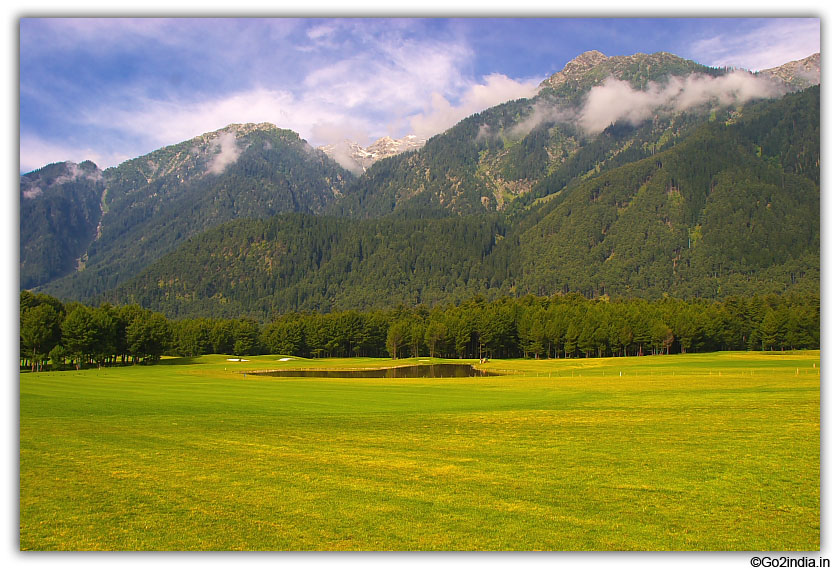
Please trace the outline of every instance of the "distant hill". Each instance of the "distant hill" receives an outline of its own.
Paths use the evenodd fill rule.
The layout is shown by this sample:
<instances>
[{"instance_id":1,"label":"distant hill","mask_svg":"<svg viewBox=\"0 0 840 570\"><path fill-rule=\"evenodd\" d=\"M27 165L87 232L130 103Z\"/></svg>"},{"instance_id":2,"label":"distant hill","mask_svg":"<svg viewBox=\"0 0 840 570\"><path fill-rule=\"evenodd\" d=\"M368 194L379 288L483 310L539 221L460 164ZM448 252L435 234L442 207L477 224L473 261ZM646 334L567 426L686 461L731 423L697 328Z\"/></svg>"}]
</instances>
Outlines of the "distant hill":
<instances>
[{"instance_id":1,"label":"distant hill","mask_svg":"<svg viewBox=\"0 0 840 570\"><path fill-rule=\"evenodd\" d=\"M377 140L366 148L362 148L357 142L345 140L340 143L317 147L322 151L345 168L357 174L361 174L374 163L385 158L420 148L425 144L425 140L411 134L399 139L395 139L386 136Z\"/></svg>"}]
</instances>

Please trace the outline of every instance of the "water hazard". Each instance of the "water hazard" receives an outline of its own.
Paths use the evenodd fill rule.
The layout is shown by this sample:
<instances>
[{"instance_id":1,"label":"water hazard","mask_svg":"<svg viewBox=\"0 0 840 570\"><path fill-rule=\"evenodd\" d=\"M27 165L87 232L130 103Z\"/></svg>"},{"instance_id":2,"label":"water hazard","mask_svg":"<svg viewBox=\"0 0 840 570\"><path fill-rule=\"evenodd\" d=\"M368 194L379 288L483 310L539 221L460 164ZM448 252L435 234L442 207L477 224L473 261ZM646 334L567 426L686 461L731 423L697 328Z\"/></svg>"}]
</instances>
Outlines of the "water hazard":
<instances>
[{"instance_id":1,"label":"water hazard","mask_svg":"<svg viewBox=\"0 0 840 570\"><path fill-rule=\"evenodd\" d=\"M428 365L413 365L372 369L319 369L277 370L249 372L249 374L277 377L316 378L454 378L461 377L494 376L498 374L478 369L469 364L430 364Z\"/></svg>"}]
</instances>

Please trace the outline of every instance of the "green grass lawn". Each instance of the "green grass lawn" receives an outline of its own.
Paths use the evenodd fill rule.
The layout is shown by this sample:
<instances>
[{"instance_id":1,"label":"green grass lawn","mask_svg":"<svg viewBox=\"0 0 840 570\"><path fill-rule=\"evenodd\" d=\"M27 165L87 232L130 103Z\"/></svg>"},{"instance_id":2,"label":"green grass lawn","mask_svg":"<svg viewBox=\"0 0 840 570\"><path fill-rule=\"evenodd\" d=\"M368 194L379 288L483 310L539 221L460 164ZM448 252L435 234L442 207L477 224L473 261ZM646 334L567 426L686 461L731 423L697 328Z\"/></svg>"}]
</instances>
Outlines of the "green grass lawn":
<instances>
[{"instance_id":1,"label":"green grass lawn","mask_svg":"<svg viewBox=\"0 0 840 570\"><path fill-rule=\"evenodd\" d=\"M818 550L820 546L820 394L819 351L787 353L728 353L605 359L491 361L481 367L508 372L503 376L454 379L298 379L243 376L245 370L304 366L357 367L389 365L393 361L372 359L279 361L277 356L230 362L223 356L165 360L157 366L29 374L20 376L20 548L29 550Z\"/></svg>"}]
</instances>

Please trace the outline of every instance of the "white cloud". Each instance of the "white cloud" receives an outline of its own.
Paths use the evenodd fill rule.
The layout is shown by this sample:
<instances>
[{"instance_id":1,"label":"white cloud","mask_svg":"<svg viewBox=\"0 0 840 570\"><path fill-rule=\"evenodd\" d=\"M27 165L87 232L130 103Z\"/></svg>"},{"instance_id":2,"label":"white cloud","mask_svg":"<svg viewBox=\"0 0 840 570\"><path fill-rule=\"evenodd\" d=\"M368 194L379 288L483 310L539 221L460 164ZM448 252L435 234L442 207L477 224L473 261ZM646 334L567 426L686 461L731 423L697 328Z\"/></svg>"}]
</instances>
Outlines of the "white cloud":
<instances>
[{"instance_id":1,"label":"white cloud","mask_svg":"<svg viewBox=\"0 0 840 570\"><path fill-rule=\"evenodd\" d=\"M80 178L86 178L89 180L96 181L101 180L102 176L100 172L87 171L79 168L78 163L67 161L65 164L67 170L67 174L61 175L55 178L52 184L61 184L74 181Z\"/></svg>"},{"instance_id":2,"label":"white cloud","mask_svg":"<svg viewBox=\"0 0 840 570\"><path fill-rule=\"evenodd\" d=\"M292 18L238 19L22 18L21 23L21 57L31 64L21 76L20 98L53 122L74 121L60 132L75 132L77 143L65 147L34 138L21 141L21 167L38 168L49 161L90 159L104 166L235 123L270 122L296 131L316 146L351 137L364 145L386 134L398 138L412 132L426 138L442 131L466 116L505 101L532 95L537 82L496 74L476 78L472 72L480 56L469 44L469 34L461 34L449 23L415 19L350 18L306 20ZM693 43L692 50L705 54L699 61L756 68L773 66L817 51L811 38L819 38L819 19L769 19L758 33L730 34ZM71 75L50 72L49 81L41 81L42 63L58 52L68 52L84 64L64 66L80 71ZM119 55L124 73L108 73L111 62L102 53ZM23 134L27 128L25 112L21 117Z\"/></svg>"},{"instance_id":3,"label":"white cloud","mask_svg":"<svg viewBox=\"0 0 840 570\"><path fill-rule=\"evenodd\" d=\"M150 99L138 96L126 99L129 103L114 107L101 106L75 116L79 130L95 129L105 131L117 130L121 138L133 141L130 148L121 145L121 153L102 154L93 148L51 143L34 136L20 136L20 171L30 171L52 162L93 160L102 169L164 146L179 143L204 133L215 131L233 123L253 123L268 122L294 130L306 137L315 121L340 122L343 116L327 112L313 105L298 101L289 92L257 89L197 103L186 101L166 101Z\"/></svg>"},{"instance_id":4,"label":"white cloud","mask_svg":"<svg viewBox=\"0 0 840 570\"><path fill-rule=\"evenodd\" d=\"M333 61L307 74L303 82L306 97L316 99L326 105L347 110L392 115L397 110L422 108L423 103L435 92L453 95L459 92L466 83L461 70L468 60L470 53L465 47L452 43L430 43L423 44L413 41L396 42L389 39L378 39L374 44L361 43L365 48L344 58Z\"/></svg>"},{"instance_id":5,"label":"white cloud","mask_svg":"<svg viewBox=\"0 0 840 570\"><path fill-rule=\"evenodd\" d=\"M105 154L91 147L75 145L71 143L56 144L32 135L21 135L19 149L19 168L21 173L30 172L49 164L68 161L79 163L89 159L101 168L119 163L132 157L118 153Z\"/></svg>"},{"instance_id":6,"label":"white cloud","mask_svg":"<svg viewBox=\"0 0 840 570\"><path fill-rule=\"evenodd\" d=\"M441 93L433 93L429 102L423 112L408 117L412 132L422 138L428 138L445 130L464 118L500 103L516 99L534 96L537 92L538 84L537 80L517 81L500 74L493 74L484 78L484 83L476 84L469 87L456 105L451 104Z\"/></svg>"},{"instance_id":7,"label":"white cloud","mask_svg":"<svg viewBox=\"0 0 840 570\"><path fill-rule=\"evenodd\" d=\"M340 123L347 115L319 106L316 102L299 99L287 91L255 89L197 103L185 101L163 101L137 98L131 108L101 109L82 118L85 124L104 128L115 127L126 134L146 141L149 150L190 139L201 134L214 131L234 123L256 123L267 122L296 131L305 138L310 135L313 125L322 122Z\"/></svg>"},{"instance_id":8,"label":"white cloud","mask_svg":"<svg viewBox=\"0 0 840 570\"><path fill-rule=\"evenodd\" d=\"M710 77L702 75L693 75L686 77L672 77L665 85L651 84L644 90L635 90L629 83L611 78L591 90L578 119L578 124L589 133L599 132L615 122L624 121L637 124L649 118L659 109L681 111L705 103L727 105L746 102L752 99L776 96L780 94L778 87L771 82L742 71L738 71L719 77Z\"/></svg>"},{"instance_id":9,"label":"white cloud","mask_svg":"<svg viewBox=\"0 0 840 570\"><path fill-rule=\"evenodd\" d=\"M258 89L253 91L235 93L222 98L210 99L197 103L186 101L163 101L137 97L131 107L115 109L101 109L97 112L86 116L86 123L103 127L111 125L127 133L144 138L155 144L172 144L189 139L200 134L216 130L233 123L262 122L273 122L282 126L289 121L288 112L293 106L294 98L287 92Z\"/></svg>"},{"instance_id":10,"label":"white cloud","mask_svg":"<svg viewBox=\"0 0 840 570\"><path fill-rule=\"evenodd\" d=\"M95 182L102 179L102 175L101 171L92 171L79 168L78 164L71 161L65 161L66 174L58 175L47 184L47 187L75 181L82 177ZM43 188L39 185L27 183L22 191L22 197L25 199L33 199L43 194Z\"/></svg>"},{"instance_id":11,"label":"white cloud","mask_svg":"<svg viewBox=\"0 0 840 570\"><path fill-rule=\"evenodd\" d=\"M33 137L21 139L21 170L28 171L54 161L90 159L103 168L166 145L173 144L222 128L232 123L269 122L295 131L314 145L335 143L349 139L365 145L386 134L401 136L409 132L425 138L438 134L470 115L509 100L534 96L538 87L538 79L519 81L500 74L487 75L481 82L471 83L451 70L452 83L462 86L455 94L429 90L418 74L410 81L408 71L397 79L387 73L375 73L355 81L345 75L335 76L337 69L350 70L355 63L345 60L311 74L306 90L296 95L290 91L258 88L196 103L185 101L162 101L139 97L129 98L132 104L115 109L101 108L79 117L85 126L120 129L126 137L144 141L145 149L131 156L103 155L93 150L50 144ZM681 110L712 100L725 104L775 95L769 82L739 71L716 79L700 75L673 79L663 86L652 85L645 91L636 91L627 83L611 79L591 91L577 123L588 132L597 132L619 120L637 123L648 118L658 108ZM543 121L573 120L568 111L537 104L529 116L511 131L514 136L525 134ZM441 75L434 83L447 92ZM232 152L234 147L221 145L219 150Z\"/></svg>"},{"instance_id":12,"label":"white cloud","mask_svg":"<svg viewBox=\"0 0 840 570\"><path fill-rule=\"evenodd\" d=\"M235 133L231 132L223 132L210 143L210 149L214 154L207 166L207 172L213 174L221 174L231 164L235 163L238 159L242 151L238 146Z\"/></svg>"},{"instance_id":13,"label":"white cloud","mask_svg":"<svg viewBox=\"0 0 840 570\"><path fill-rule=\"evenodd\" d=\"M345 169L358 175L364 171L364 167L353 157L354 150L349 144L345 144L345 142L339 142L331 145L332 151L328 153L331 157L331 158Z\"/></svg>"},{"instance_id":14,"label":"white cloud","mask_svg":"<svg viewBox=\"0 0 840 570\"><path fill-rule=\"evenodd\" d=\"M351 117L347 120L338 122L320 121L312 125L310 135L313 140L319 141L323 144L331 144L347 140L354 141L365 146L370 142L370 132L376 128L374 126L363 121L355 119Z\"/></svg>"},{"instance_id":15,"label":"white cloud","mask_svg":"<svg viewBox=\"0 0 840 570\"><path fill-rule=\"evenodd\" d=\"M33 199L42 194L43 190L38 186L34 186L23 191L23 198L28 199Z\"/></svg>"},{"instance_id":16,"label":"white cloud","mask_svg":"<svg viewBox=\"0 0 840 570\"><path fill-rule=\"evenodd\" d=\"M306 34L309 39L317 42L322 41L327 41L337 32L338 24L336 21L326 23L318 24L309 28L306 32Z\"/></svg>"},{"instance_id":17,"label":"white cloud","mask_svg":"<svg viewBox=\"0 0 840 570\"><path fill-rule=\"evenodd\" d=\"M529 133L538 126L546 122L575 122L575 117L574 112L570 109L554 106L541 100L532 106L530 114L521 121L509 129L509 135L515 138L523 137Z\"/></svg>"},{"instance_id":18,"label":"white cloud","mask_svg":"<svg viewBox=\"0 0 840 570\"><path fill-rule=\"evenodd\" d=\"M269 122L295 131L314 145L335 143L348 138L365 145L385 135L398 138L412 132L425 139L444 130L466 116L507 100L535 95L538 79L519 81L500 74L488 75L478 82L472 80L462 71L471 61L472 53L466 46L452 42L419 41L369 35L358 39L359 52L326 63L308 73L301 81L278 88L259 86L215 97L192 96L194 100L151 98L145 86L132 90L124 88L114 103L101 103L72 115L79 127L114 130L124 139L137 141L138 152L134 156L236 123ZM330 24L310 29L308 33L319 41L340 40L340 31ZM114 166L114 162L107 160L103 166Z\"/></svg>"},{"instance_id":19,"label":"white cloud","mask_svg":"<svg viewBox=\"0 0 840 570\"><path fill-rule=\"evenodd\" d=\"M733 67L755 71L776 67L789 62L802 59L820 51L820 20L815 18L800 18L798 19L770 19L745 33L731 33L703 38L692 43L689 47L689 57L716 67Z\"/></svg>"}]
</instances>

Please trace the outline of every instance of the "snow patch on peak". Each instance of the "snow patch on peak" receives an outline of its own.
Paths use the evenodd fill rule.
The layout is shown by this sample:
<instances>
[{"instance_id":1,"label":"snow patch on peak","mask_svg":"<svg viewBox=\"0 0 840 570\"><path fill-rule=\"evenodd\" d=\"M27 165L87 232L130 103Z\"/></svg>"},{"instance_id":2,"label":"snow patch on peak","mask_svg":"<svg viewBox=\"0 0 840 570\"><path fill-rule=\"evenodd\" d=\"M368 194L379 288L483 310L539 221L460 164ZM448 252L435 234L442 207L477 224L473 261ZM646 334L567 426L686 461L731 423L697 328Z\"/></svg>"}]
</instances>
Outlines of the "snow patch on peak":
<instances>
[{"instance_id":1,"label":"snow patch on peak","mask_svg":"<svg viewBox=\"0 0 840 570\"><path fill-rule=\"evenodd\" d=\"M358 143L346 139L340 143L317 147L346 169L357 174L361 174L374 163L381 159L421 148L426 141L414 135L408 135L400 139L394 139L388 136L382 137L366 148L361 147Z\"/></svg>"}]
</instances>

